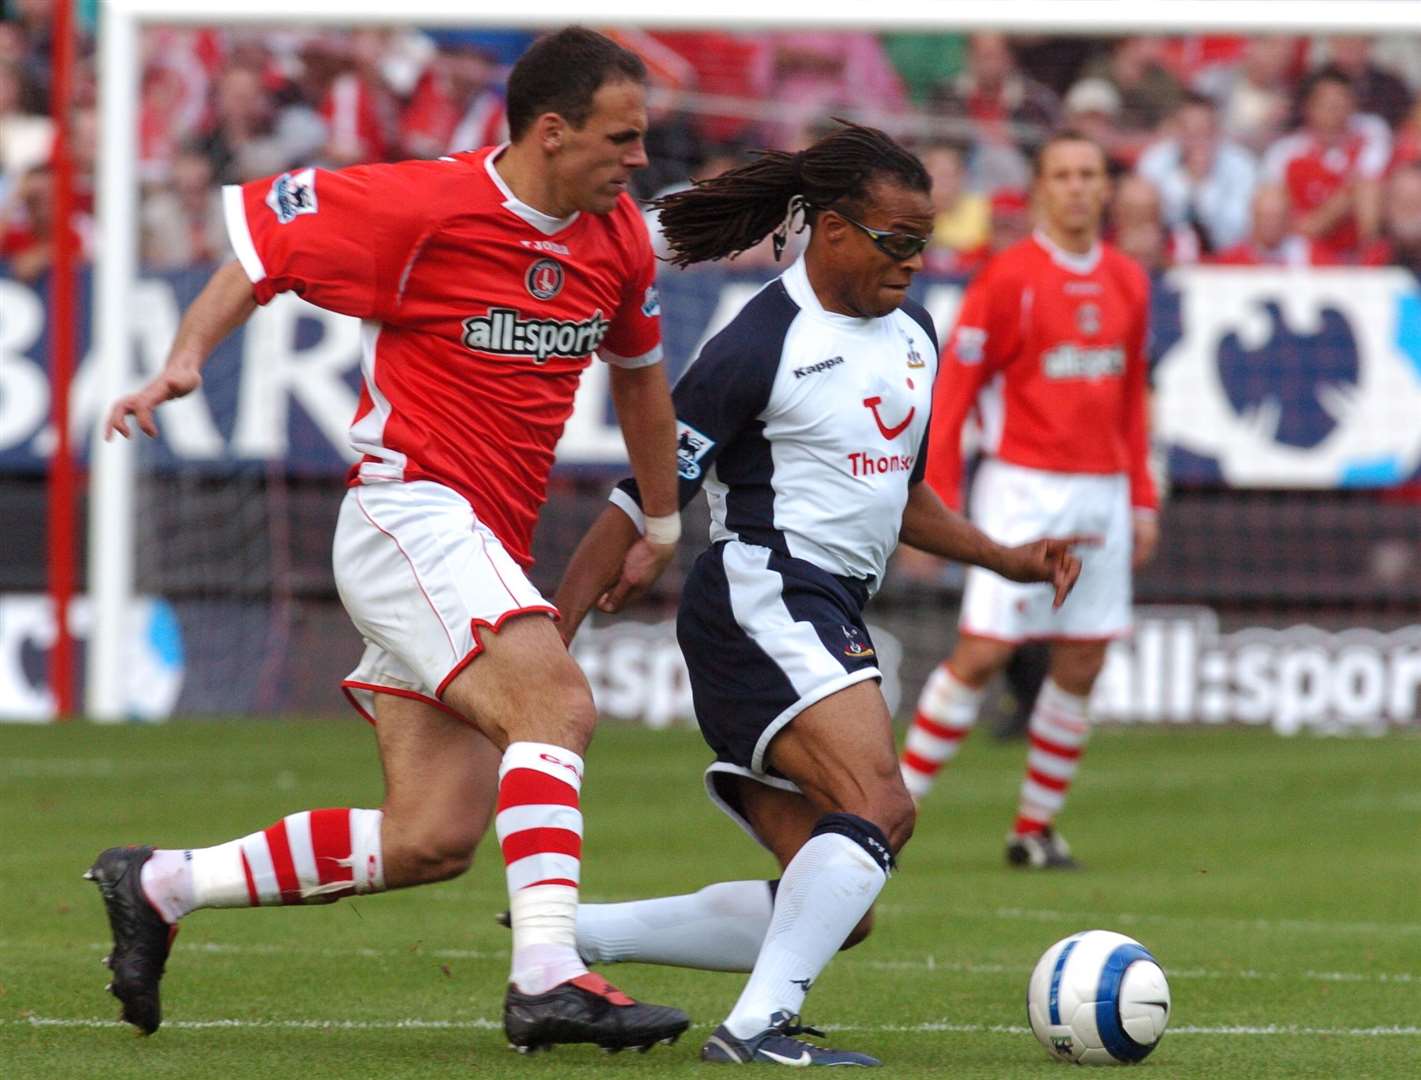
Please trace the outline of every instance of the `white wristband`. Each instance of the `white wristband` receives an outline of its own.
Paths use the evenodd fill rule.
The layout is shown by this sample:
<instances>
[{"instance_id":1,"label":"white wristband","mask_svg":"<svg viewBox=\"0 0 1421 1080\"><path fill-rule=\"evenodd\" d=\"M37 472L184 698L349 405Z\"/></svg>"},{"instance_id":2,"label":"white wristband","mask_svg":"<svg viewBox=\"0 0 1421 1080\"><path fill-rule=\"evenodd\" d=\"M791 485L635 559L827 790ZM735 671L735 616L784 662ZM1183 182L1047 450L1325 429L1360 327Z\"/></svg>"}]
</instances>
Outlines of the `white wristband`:
<instances>
[{"instance_id":1,"label":"white wristband","mask_svg":"<svg viewBox=\"0 0 1421 1080\"><path fill-rule=\"evenodd\" d=\"M644 536L649 542L659 545L673 545L679 540L681 533L681 522L679 513L657 517L647 515L645 521Z\"/></svg>"}]
</instances>

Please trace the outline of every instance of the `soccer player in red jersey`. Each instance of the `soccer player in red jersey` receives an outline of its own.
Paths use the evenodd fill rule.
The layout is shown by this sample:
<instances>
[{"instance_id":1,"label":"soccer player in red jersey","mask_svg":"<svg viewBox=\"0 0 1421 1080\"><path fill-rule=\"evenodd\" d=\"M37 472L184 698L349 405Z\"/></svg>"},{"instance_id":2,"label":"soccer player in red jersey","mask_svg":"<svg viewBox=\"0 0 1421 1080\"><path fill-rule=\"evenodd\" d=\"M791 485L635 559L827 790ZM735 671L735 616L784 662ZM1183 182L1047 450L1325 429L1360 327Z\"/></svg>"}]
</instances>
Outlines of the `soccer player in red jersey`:
<instances>
[{"instance_id":1,"label":"soccer player in red jersey","mask_svg":"<svg viewBox=\"0 0 1421 1080\"><path fill-rule=\"evenodd\" d=\"M937 387L927 477L949 506L962 505L962 424L975 407L982 425L985 456L973 485L970 516L991 538L1006 545L1039 535L1080 534L1099 537L1099 545L1081 549L1082 571L1071 598L1054 610L1050 588L1012 582L977 567L969 567L955 651L932 675L923 691L901 760L904 782L920 801L974 722L986 685L1022 641L1051 641L1050 671L1029 721L1030 747L1017 818L1006 844L1009 863L1033 868L1075 865L1054 824L1075 774L1089 729L1087 702L1111 641L1131 629L1131 571L1150 559L1157 542L1157 494L1147 466L1146 340L1150 285L1140 267L1098 239L1108 190L1105 155L1095 143L1074 133L1062 133L1045 143L1037 156L1035 190L1040 226L1033 235L999 254L970 286L945 349Z\"/></svg>"},{"instance_id":2,"label":"soccer player in red jersey","mask_svg":"<svg viewBox=\"0 0 1421 1080\"><path fill-rule=\"evenodd\" d=\"M573 945L583 827L578 794L595 711L589 688L548 617L558 612L526 579L532 535L553 458L580 376L595 351L610 365L613 397L650 519L624 566L638 588L652 582L672 555L679 534L674 415L662 366L653 255L641 216L626 190L630 174L645 163L645 68L636 56L590 30L571 28L540 40L514 67L507 92L512 143L428 161L297 171L223 191L236 261L219 270L186 314L163 373L112 407L106 432L127 435L129 416L151 437L156 406L198 388L203 359L258 306L284 291L362 320L363 384L349 439L358 454L336 530L333 559L340 595L367 648L343 688L357 710L374 724L387 788L382 808L302 810L244 838L201 850L109 849L93 865L114 933L112 992L122 1001L124 1018L150 1034L160 1023L158 984L178 920L197 908L313 903L446 879L462 873L492 819L506 865L514 935L504 1021L510 1041L522 1051L565 1041L643 1047L678 1036L689 1024L681 1010L637 1003L585 968Z\"/></svg>"}]
</instances>

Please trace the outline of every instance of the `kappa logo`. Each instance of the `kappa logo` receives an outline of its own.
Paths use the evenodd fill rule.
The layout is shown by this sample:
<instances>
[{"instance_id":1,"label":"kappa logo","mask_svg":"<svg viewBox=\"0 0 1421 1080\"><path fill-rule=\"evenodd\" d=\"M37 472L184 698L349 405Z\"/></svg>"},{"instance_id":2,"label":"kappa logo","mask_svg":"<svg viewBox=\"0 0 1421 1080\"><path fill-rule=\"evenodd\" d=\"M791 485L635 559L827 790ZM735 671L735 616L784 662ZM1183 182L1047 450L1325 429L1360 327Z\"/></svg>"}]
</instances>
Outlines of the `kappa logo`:
<instances>
[{"instance_id":1,"label":"kappa logo","mask_svg":"<svg viewBox=\"0 0 1421 1080\"><path fill-rule=\"evenodd\" d=\"M716 445L715 441L683 421L678 421L677 453L679 477L688 480L694 480L700 477L702 470L700 460Z\"/></svg>"},{"instance_id":2,"label":"kappa logo","mask_svg":"<svg viewBox=\"0 0 1421 1080\"><path fill-rule=\"evenodd\" d=\"M885 439L891 441L904 432L911 423L915 416L916 406L910 407L907 416L897 425L887 425L878 412L878 407L882 402L882 398L876 395L863 400L863 405L871 411L878 428Z\"/></svg>"},{"instance_id":3,"label":"kappa logo","mask_svg":"<svg viewBox=\"0 0 1421 1080\"><path fill-rule=\"evenodd\" d=\"M562 289L565 277L562 265L553 258L542 258L531 264L525 275L525 284L529 293L538 300L549 300L556 296Z\"/></svg>"},{"instance_id":4,"label":"kappa logo","mask_svg":"<svg viewBox=\"0 0 1421 1080\"><path fill-rule=\"evenodd\" d=\"M274 180L265 201L276 216L280 224L288 224L300 215L318 213L318 206L316 196L316 169L308 168L299 172L285 172Z\"/></svg>"},{"instance_id":5,"label":"kappa logo","mask_svg":"<svg viewBox=\"0 0 1421 1080\"><path fill-rule=\"evenodd\" d=\"M845 363L843 355L835 355L825 360L812 364L792 369L796 380L826 371Z\"/></svg>"}]
</instances>

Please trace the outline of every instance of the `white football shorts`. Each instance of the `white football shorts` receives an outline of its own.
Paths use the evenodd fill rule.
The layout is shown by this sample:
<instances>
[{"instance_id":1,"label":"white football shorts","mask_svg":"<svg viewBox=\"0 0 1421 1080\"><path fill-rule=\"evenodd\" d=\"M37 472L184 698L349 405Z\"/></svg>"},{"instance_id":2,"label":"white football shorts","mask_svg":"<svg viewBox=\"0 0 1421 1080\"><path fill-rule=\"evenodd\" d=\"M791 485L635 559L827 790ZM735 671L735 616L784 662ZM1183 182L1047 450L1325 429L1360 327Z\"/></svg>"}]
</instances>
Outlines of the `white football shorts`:
<instances>
[{"instance_id":1,"label":"white football shorts","mask_svg":"<svg viewBox=\"0 0 1421 1080\"><path fill-rule=\"evenodd\" d=\"M556 617L557 611L530 582L490 529L479 521L467 500L446 486L428 481L362 484L349 488L342 504L334 537L333 558L336 584L345 609L367 644L360 663L341 685L354 707L373 724L375 692L383 692L421 700L445 709L440 697L446 687L482 650L480 628L496 631L512 616L536 611Z\"/></svg>"},{"instance_id":2,"label":"white football shorts","mask_svg":"<svg viewBox=\"0 0 1421 1080\"><path fill-rule=\"evenodd\" d=\"M1011 546L1050 536L1089 535L1100 538L1099 546L1077 547L1083 570L1073 590L1059 610L1052 608L1054 592L1051 585L1014 583L980 567L968 567L958 630L963 634L1015 643L1028 640L1104 640L1127 636L1131 631L1132 582L1131 578L1132 524L1128 475L1056 473L1019 466L988 458L981 463L972 486L969 505L970 519L995 541Z\"/></svg>"}]
</instances>

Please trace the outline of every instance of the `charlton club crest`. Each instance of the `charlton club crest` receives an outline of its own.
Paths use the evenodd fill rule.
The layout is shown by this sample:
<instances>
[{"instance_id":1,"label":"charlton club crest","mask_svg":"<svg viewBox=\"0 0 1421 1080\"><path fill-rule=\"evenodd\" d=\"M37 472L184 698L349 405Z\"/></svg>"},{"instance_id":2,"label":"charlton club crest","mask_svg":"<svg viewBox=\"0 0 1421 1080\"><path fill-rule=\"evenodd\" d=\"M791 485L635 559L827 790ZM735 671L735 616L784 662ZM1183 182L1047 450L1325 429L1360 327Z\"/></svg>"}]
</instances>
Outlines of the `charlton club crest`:
<instances>
[{"instance_id":1,"label":"charlton club crest","mask_svg":"<svg viewBox=\"0 0 1421 1080\"><path fill-rule=\"evenodd\" d=\"M541 258L531 264L525 276L525 284L529 292L534 298L545 301L553 298L561 291L564 281L564 272L560 263L550 258Z\"/></svg>"}]
</instances>

